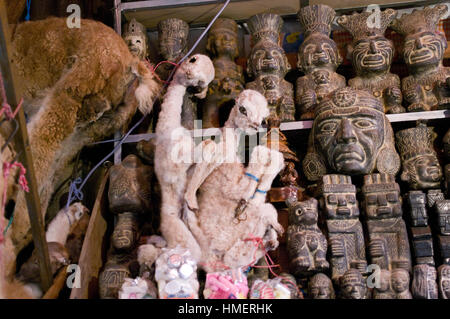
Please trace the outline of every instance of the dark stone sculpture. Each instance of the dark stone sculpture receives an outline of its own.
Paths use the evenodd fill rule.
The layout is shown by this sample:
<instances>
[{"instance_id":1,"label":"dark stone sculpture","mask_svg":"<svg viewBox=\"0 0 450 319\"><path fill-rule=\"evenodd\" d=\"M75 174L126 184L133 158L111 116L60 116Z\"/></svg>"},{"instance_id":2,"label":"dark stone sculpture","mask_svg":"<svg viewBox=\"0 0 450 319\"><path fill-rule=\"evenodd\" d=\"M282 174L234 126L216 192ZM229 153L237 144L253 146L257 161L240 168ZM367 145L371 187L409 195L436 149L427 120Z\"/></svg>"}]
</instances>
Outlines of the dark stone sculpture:
<instances>
[{"instance_id":1,"label":"dark stone sculpture","mask_svg":"<svg viewBox=\"0 0 450 319\"><path fill-rule=\"evenodd\" d=\"M395 268L403 268L411 272L411 259L409 243L407 234L406 225L402 217L402 204L399 185L395 181L395 176L384 174L372 174L364 176L364 184L362 191L364 198L363 205L367 220L366 221L368 229L369 241L369 251L372 263L379 265L383 269L391 270Z\"/></svg>"},{"instance_id":2,"label":"dark stone sculpture","mask_svg":"<svg viewBox=\"0 0 450 319\"><path fill-rule=\"evenodd\" d=\"M439 291L440 295L442 299L450 299L450 265L448 264L443 264L438 268L438 272L439 276L438 275Z\"/></svg>"},{"instance_id":3,"label":"dark stone sculpture","mask_svg":"<svg viewBox=\"0 0 450 319\"><path fill-rule=\"evenodd\" d=\"M255 78L253 82L247 83L246 88L256 90L265 96L269 104L270 114L269 118L276 118L283 122L295 120L295 110L293 85L284 79L287 73L291 68L284 51L280 44L280 34L283 24L283 20L279 15L266 13L268 14L258 14L250 18L248 22L248 26L251 32L253 47L247 63L247 72L250 77Z\"/></svg>"},{"instance_id":4,"label":"dark stone sculpture","mask_svg":"<svg viewBox=\"0 0 450 319\"><path fill-rule=\"evenodd\" d=\"M410 286L410 276L408 271L404 269L400 268L396 268L391 271L391 285L395 295L395 299L412 299L412 295L409 288Z\"/></svg>"},{"instance_id":5,"label":"dark stone sculpture","mask_svg":"<svg viewBox=\"0 0 450 319\"><path fill-rule=\"evenodd\" d=\"M289 225L287 231L287 247L289 254L291 272L295 275L308 275L317 272L321 272L329 268L329 264L326 260L327 246L327 242L325 237L317 226L318 218L318 203L316 199L312 198L306 201L293 203L289 208Z\"/></svg>"},{"instance_id":6,"label":"dark stone sculpture","mask_svg":"<svg viewBox=\"0 0 450 319\"><path fill-rule=\"evenodd\" d=\"M441 200L436 202L435 206L437 214L438 223L439 231L440 232L437 237L438 246L442 263L450 264L450 200Z\"/></svg>"},{"instance_id":7,"label":"dark stone sculpture","mask_svg":"<svg viewBox=\"0 0 450 319\"><path fill-rule=\"evenodd\" d=\"M414 266L414 274L411 291L414 298L417 299L438 299L438 289L436 281L437 277L436 269L432 266L425 264L422 264Z\"/></svg>"},{"instance_id":8,"label":"dark stone sculpture","mask_svg":"<svg viewBox=\"0 0 450 319\"><path fill-rule=\"evenodd\" d=\"M203 110L203 128L220 127L220 117L224 118L228 118L228 114L224 114L220 116L221 111L227 111L222 108L226 107L227 103L236 98L243 89L245 84L242 67L235 63L235 59L239 56L238 39L238 24L233 20L219 17L210 29L207 44L207 50L213 59L215 70L215 77L209 87L208 95L204 103Z\"/></svg>"},{"instance_id":9,"label":"dark stone sculpture","mask_svg":"<svg viewBox=\"0 0 450 319\"><path fill-rule=\"evenodd\" d=\"M167 61L177 63L183 58L188 51L188 46L189 25L183 20L176 18L169 18L158 23L158 33L159 49L162 61ZM189 130L194 130L194 122L197 118L197 102L194 93L188 92L184 95L181 118L182 116L182 126ZM156 72L161 79L167 80L173 70L174 66L168 63L164 63L158 67Z\"/></svg>"},{"instance_id":10,"label":"dark stone sculpture","mask_svg":"<svg viewBox=\"0 0 450 319\"><path fill-rule=\"evenodd\" d=\"M359 213L358 204L356 198L356 189L351 180L351 177L343 175L323 175L322 195L322 209L325 214L328 233L328 242L331 254L330 260L332 272L332 280L337 282L344 273L351 268L356 268L362 273L366 272L367 263L365 253L365 247L362 226L359 220Z\"/></svg>"},{"instance_id":11,"label":"dark stone sculpture","mask_svg":"<svg viewBox=\"0 0 450 319\"><path fill-rule=\"evenodd\" d=\"M437 202L445 199L444 196L444 195L440 189L429 189L427 193L427 206L429 209L433 208L436 203Z\"/></svg>"},{"instance_id":12,"label":"dark stone sculpture","mask_svg":"<svg viewBox=\"0 0 450 319\"><path fill-rule=\"evenodd\" d=\"M335 293L332 281L328 277L328 276L322 273L319 273L314 275L314 276L310 278L308 286L309 296L312 299L335 299Z\"/></svg>"},{"instance_id":13,"label":"dark stone sculpture","mask_svg":"<svg viewBox=\"0 0 450 319\"><path fill-rule=\"evenodd\" d=\"M301 119L313 119L315 106L322 101L322 99L335 90L346 86L346 81L344 77L335 72L342 60L335 42L330 38L331 26L336 13L332 8L326 5L312 5L301 8L298 14L299 19L304 32L304 40L299 49L298 56L298 68L306 75L297 79L296 86L296 102Z\"/></svg>"},{"instance_id":14,"label":"dark stone sculpture","mask_svg":"<svg viewBox=\"0 0 450 319\"><path fill-rule=\"evenodd\" d=\"M370 23L370 16L374 13L368 12L356 13L352 15L344 15L338 18L337 22L343 27L350 32L353 38L353 44L347 47L351 55L353 67L356 73L356 77L349 80L349 85L357 89L367 90L371 93L382 103L385 113L398 113L405 112L405 108L402 105L402 94L400 88L400 78L395 74L390 73L390 69L394 52L394 47L393 42L387 39L384 34L388 26L395 17L396 11L391 8L379 13L379 26Z\"/></svg>"},{"instance_id":15,"label":"dark stone sculpture","mask_svg":"<svg viewBox=\"0 0 450 319\"><path fill-rule=\"evenodd\" d=\"M421 191L410 191L406 194L407 198L408 206L410 210L410 214L412 226L416 227L421 226L428 226L428 216L426 206L426 195Z\"/></svg>"},{"instance_id":16,"label":"dark stone sculpture","mask_svg":"<svg viewBox=\"0 0 450 319\"><path fill-rule=\"evenodd\" d=\"M133 260L134 256L133 254L117 254L112 250L110 250L107 257L107 261L103 270L100 274L99 279L99 294L101 299L117 299L119 291L126 278L130 278L133 274L130 270L130 266Z\"/></svg>"},{"instance_id":17,"label":"dark stone sculpture","mask_svg":"<svg viewBox=\"0 0 450 319\"><path fill-rule=\"evenodd\" d=\"M379 287L374 287L373 294L373 299L396 299L395 294L391 286L391 273L389 270L383 269L380 272L380 283Z\"/></svg>"},{"instance_id":18,"label":"dark stone sculpture","mask_svg":"<svg viewBox=\"0 0 450 319\"><path fill-rule=\"evenodd\" d=\"M304 172L309 181L315 181L328 172L336 172L348 175L366 175L377 171L381 173L396 175L400 167L400 159L395 149L393 131L389 121L384 113L382 104L371 94L365 91L357 90L350 87L337 90L316 107L314 123L309 138L308 151L303 161Z\"/></svg>"},{"instance_id":19,"label":"dark stone sculpture","mask_svg":"<svg viewBox=\"0 0 450 319\"><path fill-rule=\"evenodd\" d=\"M435 151L433 145L436 135L433 130L422 123L418 123L417 127L398 131L396 134L396 144L401 156L402 166L401 180L408 182L411 189L420 189L439 188L442 177L442 171Z\"/></svg>"},{"instance_id":20,"label":"dark stone sculpture","mask_svg":"<svg viewBox=\"0 0 450 319\"><path fill-rule=\"evenodd\" d=\"M348 269L343 275L340 280L341 294L341 299L367 299L368 290L367 289L367 285L360 271L356 269Z\"/></svg>"},{"instance_id":21,"label":"dark stone sculpture","mask_svg":"<svg viewBox=\"0 0 450 319\"><path fill-rule=\"evenodd\" d=\"M148 43L149 43L147 35L145 26L138 22L133 18L130 22L125 25L124 30L122 37L128 46L130 51L133 55L138 57L142 60L146 59L148 55Z\"/></svg>"},{"instance_id":22,"label":"dark stone sculpture","mask_svg":"<svg viewBox=\"0 0 450 319\"><path fill-rule=\"evenodd\" d=\"M422 10L415 10L409 14L405 14L392 22L391 27L397 32L405 36L403 54L403 58L408 67L410 75L402 80L402 88L403 94L408 104L408 111L428 111L443 108L445 109L450 102L450 91L449 86L450 68L444 67L442 62L447 45L447 41L444 35L437 32L439 20L447 13L447 6L442 4L434 7L435 8L427 7Z\"/></svg>"}]
</instances>

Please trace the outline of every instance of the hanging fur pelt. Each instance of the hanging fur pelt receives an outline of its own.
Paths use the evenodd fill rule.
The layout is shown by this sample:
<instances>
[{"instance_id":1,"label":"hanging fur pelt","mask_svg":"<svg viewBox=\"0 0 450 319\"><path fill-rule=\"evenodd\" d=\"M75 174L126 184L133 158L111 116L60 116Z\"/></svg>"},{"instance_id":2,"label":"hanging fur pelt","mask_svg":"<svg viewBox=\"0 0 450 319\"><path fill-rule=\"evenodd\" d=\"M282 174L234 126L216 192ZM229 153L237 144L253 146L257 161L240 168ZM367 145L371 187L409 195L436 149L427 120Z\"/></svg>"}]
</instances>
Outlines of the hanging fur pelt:
<instances>
[{"instance_id":1,"label":"hanging fur pelt","mask_svg":"<svg viewBox=\"0 0 450 319\"><path fill-rule=\"evenodd\" d=\"M62 179L61 173L85 145L104 139L129 123L138 108L144 115L151 112L153 103L161 87L144 63L131 55L125 42L110 28L99 22L88 20L81 20L81 28L68 28L65 18L50 18L44 20L20 23L16 28L12 40L12 60L19 77L19 91L25 99L24 109L28 118L28 132L43 216L46 211L53 192ZM24 193L20 191L17 195L13 224L7 235L10 249L4 249L5 270L7 275L11 276L15 267L13 257L32 240L31 231Z\"/></svg>"}]
</instances>

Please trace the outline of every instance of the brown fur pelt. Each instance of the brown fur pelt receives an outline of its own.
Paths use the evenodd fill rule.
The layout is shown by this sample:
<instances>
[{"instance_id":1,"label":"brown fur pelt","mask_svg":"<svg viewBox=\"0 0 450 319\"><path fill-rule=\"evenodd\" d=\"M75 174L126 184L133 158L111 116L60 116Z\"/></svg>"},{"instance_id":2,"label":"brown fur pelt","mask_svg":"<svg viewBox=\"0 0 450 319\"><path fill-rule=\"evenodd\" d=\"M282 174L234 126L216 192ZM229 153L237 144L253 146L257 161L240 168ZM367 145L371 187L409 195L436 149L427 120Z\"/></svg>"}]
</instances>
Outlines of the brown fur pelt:
<instances>
[{"instance_id":1,"label":"brown fur pelt","mask_svg":"<svg viewBox=\"0 0 450 319\"><path fill-rule=\"evenodd\" d=\"M18 72L21 87L19 89L25 100L24 108L29 118L28 129L43 216L56 185L61 182L61 172L75 157L78 152L87 144L104 139L128 123L138 108L142 113L149 113L160 87L153 75L143 62L132 56L123 40L110 28L101 23L89 20L81 20L81 28L68 28L64 18L51 18L43 20L23 23L16 27L12 44L13 54L12 59ZM31 241L30 224L23 192L19 192L16 202L15 219L9 235L14 247L14 256ZM6 274L11 274L14 264L6 264Z\"/></svg>"}]
</instances>

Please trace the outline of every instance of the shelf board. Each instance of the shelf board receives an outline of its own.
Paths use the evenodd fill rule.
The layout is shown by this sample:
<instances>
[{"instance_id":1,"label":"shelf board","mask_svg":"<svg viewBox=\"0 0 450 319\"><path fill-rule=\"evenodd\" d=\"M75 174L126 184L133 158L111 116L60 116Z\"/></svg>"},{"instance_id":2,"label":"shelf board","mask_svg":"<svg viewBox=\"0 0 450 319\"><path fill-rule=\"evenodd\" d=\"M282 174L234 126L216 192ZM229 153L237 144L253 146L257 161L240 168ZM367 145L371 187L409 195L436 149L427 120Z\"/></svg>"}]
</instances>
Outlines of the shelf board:
<instances>
[{"instance_id":1,"label":"shelf board","mask_svg":"<svg viewBox=\"0 0 450 319\"><path fill-rule=\"evenodd\" d=\"M396 114L388 114L387 117L391 123L403 122L407 122L421 120L443 119L450 118L450 109L448 110L443 110L420 112L412 112ZM307 121L282 122L280 126L281 131L291 131L311 129L313 124L313 120L305 120ZM208 137L221 134L220 129L216 128L204 129L206 130L198 129L191 131L194 138ZM143 140L149 140L157 135L154 133L148 133L146 134L137 134L128 136L124 143L136 143ZM257 132L262 133L266 132L265 128Z\"/></svg>"}]
</instances>

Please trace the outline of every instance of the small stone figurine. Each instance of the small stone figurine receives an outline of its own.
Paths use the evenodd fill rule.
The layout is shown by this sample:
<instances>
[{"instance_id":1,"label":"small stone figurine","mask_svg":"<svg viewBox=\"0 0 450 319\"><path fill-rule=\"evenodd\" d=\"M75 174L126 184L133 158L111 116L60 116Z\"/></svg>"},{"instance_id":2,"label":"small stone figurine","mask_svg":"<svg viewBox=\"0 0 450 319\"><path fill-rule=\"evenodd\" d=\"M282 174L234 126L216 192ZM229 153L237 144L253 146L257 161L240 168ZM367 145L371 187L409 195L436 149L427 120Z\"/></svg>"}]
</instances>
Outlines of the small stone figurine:
<instances>
[{"instance_id":1,"label":"small stone figurine","mask_svg":"<svg viewBox=\"0 0 450 319\"><path fill-rule=\"evenodd\" d=\"M444 35L437 32L439 20L447 14L447 6L443 4L432 7L427 7L422 10L414 10L412 13L403 15L392 22L391 27L397 32L405 36L403 54L403 58L408 67L410 75L402 80L402 90L408 105L408 111L428 111L447 107L450 102L450 91L449 86L450 68L443 66L443 61L444 53L447 47L447 41Z\"/></svg>"},{"instance_id":2,"label":"small stone figurine","mask_svg":"<svg viewBox=\"0 0 450 319\"><path fill-rule=\"evenodd\" d=\"M148 55L148 39L145 26L138 22L134 18L124 27L124 32L122 36L124 40L128 46L130 51L133 55L138 57L142 60L145 60Z\"/></svg>"},{"instance_id":3,"label":"small stone figurine","mask_svg":"<svg viewBox=\"0 0 450 319\"><path fill-rule=\"evenodd\" d=\"M406 225L402 217L402 204L399 185L395 181L395 176L386 174L373 174L364 176L364 185L361 190L364 196L363 206L367 220L366 221L368 229L369 239L369 251L372 263L379 265L383 269L391 270L395 268L403 268L411 272L411 257Z\"/></svg>"},{"instance_id":4,"label":"small stone figurine","mask_svg":"<svg viewBox=\"0 0 450 319\"><path fill-rule=\"evenodd\" d=\"M420 264L415 266L413 271L414 275L412 285L412 294L415 299L438 299L438 289L436 281L437 277L437 273L434 267L427 264Z\"/></svg>"},{"instance_id":5,"label":"small stone figurine","mask_svg":"<svg viewBox=\"0 0 450 319\"><path fill-rule=\"evenodd\" d=\"M215 70L215 77L213 81L210 85L208 94L203 107L203 128L220 127L220 118L228 118L228 114L220 114L228 110L223 109L231 100L235 99L244 88L245 84L242 67L235 63L235 59L239 56L238 39L238 24L233 20L219 17L210 29L207 44L207 50L213 58Z\"/></svg>"},{"instance_id":6,"label":"small stone figurine","mask_svg":"<svg viewBox=\"0 0 450 319\"><path fill-rule=\"evenodd\" d=\"M395 299L412 299L412 295L409 289L410 285L410 276L408 271L404 269L400 268L396 268L391 271L391 285L395 295Z\"/></svg>"},{"instance_id":7,"label":"small stone figurine","mask_svg":"<svg viewBox=\"0 0 450 319\"><path fill-rule=\"evenodd\" d=\"M438 279L439 287L439 292L442 299L450 299L450 265L448 264L443 264L438 268L439 280Z\"/></svg>"},{"instance_id":8,"label":"small stone figurine","mask_svg":"<svg viewBox=\"0 0 450 319\"><path fill-rule=\"evenodd\" d=\"M391 273L389 270L383 269L380 272L380 278L379 287L375 286L373 292L373 299L396 299L395 294L392 288L391 283Z\"/></svg>"},{"instance_id":9,"label":"small stone figurine","mask_svg":"<svg viewBox=\"0 0 450 319\"><path fill-rule=\"evenodd\" d=\"M341 299L367 299L368 290L367 289L367 285L360 271L356 269L348 269L341 278L340 282L341 292Z\"/></svg>"},{"instance_id":10,"label":"small stone figurine","mask_svg":"<svg viewBox=\"0 0 450 319\"><path fill-rule=\"evenodd\" d=\"M314 109L316 114L310 134L307 153L303 161L304 172L309 181L319 181L324 174L336 172L347 175L366 175L377 171L381 173L396 175L400 167L400 159L395 149L393 131L390 123L384 112L381 102L370 93L362 90L357 90L347 87L333 92Z\"/></svg>"},{"instance_id":11,"label":"small stone figurine","mask_svg":"<svg viewBox=\"0 0 450 319\"><path fill-rule=\"evenodd\" d=\"M311 299L335 299L335 293L332 281L328 277L328 276L322 273L319 273L314 275L314 276L310 278L308 287L309 295Z\"/></svg>"},{"instance_id":12,"label":"small stone figurine","mask_svg":"<svg viewBox=\"0 0 450 319\"><path fill-rule=\"evenodd\" d=\"M347 47L352 57L353 67L356 73L356 77L349 80L349 85L357 89L363 89L372 93L383 105L385 113L401 113L406 111L402 104L402 94L400 88L400 78L395 74L390 73L390 69L394 52L394 44L384 36L385 31L390 23L395 17L396 11L391 8L379 13L379 25L368 23L373 12L368 12L356 13L352 15L344 15L338 18L337 22L343 27L350 32L353 38L353 44Z\"/></svg>"},{"instance_id":13,"label":"small stone figurine","mask_svg":"<svg viewBox=\"0 0 450 319\"><path fill-rule=\"evenodd\" d=\"M304 32L304 40L299 49L298 56L298 68L306 75L297 79L296 86L296 102L301 119L314 119L314 107L326 96L335 90L346 86L346 81L344 77L335 72L342 60L335 42L330 37L331 25L336 13L332 8L326 5L312 5L300 9L298 13L299 20Z\"/></svg>"},{"instance_id":14,"label":"small stone figurine","mask_svg":"<svg viewBox=\"0 0 450 319\"><path fill-rule=\"evenodd\" d=\"M322 190L323 196L321 205L326 217L326 222L328 233L328 242L331 252L331 256L330 260L332 272L332 280L337 282L342 275L350 268L356 268L362 273L366 272L367 263L365 253L365 248L363 231L362 226L359 220L359 212L358 203L356 199L356 189L351 180L351 177L343 175L324 175Z\"/></svg>"},{"instance_id":15,"label":"small stone figurine","mask_svg":"<svg viewBox=\"0 0 450 319\"><path fill-rule=\"evenodd\" d=\"M250 18L248 25L251 32L253 47L247 63L247 72L250 77L255 78L253 82L247 83L246 88L258 91L265 96L269 104L270 113L269 117L278 119L282 122L295 120L295 109L293 85L284 79L287 73L291 68L285 53L283 49L280 45L280 34L283 24L283 20L279 15L266 13L268 14L258 14Z\"/></svg>"},{"instance_id":16,"label":"small stone figurine","mask_svg":"<svg viewBox=\"0 0 450 319\"><path fill-rule=\"evenodd\" d=\"M409 184L409 187L413 189L419 189L440 188L440 184L442 177L442 171L435 151L433 145L436 135L432 128L427 127L426 124L419 122L415 128L404 129L396 133L396 141L397 147L400 153L402 164L402 170L401 179Z\"/></svg>"},{"instance_id":17,"label":"small stone figurine","mask_svg":"<svg viewBox=\"0 0 450 319\"><path fill-rule=\"evenodd\" d=\"M438 221L438 224L440 232L437 237L438 241L438 245L442 262L450 264L450 200L442 200L435 203Z\"/></svg>"},{"instance_id":18,"label":"small stone figurine","mask_svg":"<svg viewBox=\"0 0 450 319\"><path fill-rule=\"evenodd\" d=\"M321 272L329 268L329 264L326 260L327 242L325 237L317 226L318 218L318 201L313 198L305 201L293 203L289 208L289 226L287 230L287 247L290 258L290 266L291 270L294 275L306 275L317 272Z\"/></svg>"}]
</instances>

